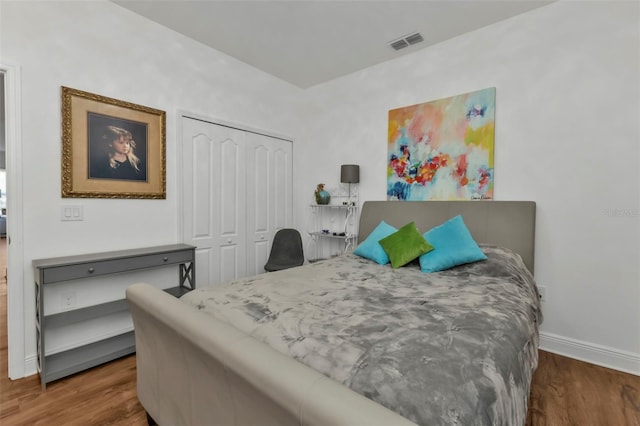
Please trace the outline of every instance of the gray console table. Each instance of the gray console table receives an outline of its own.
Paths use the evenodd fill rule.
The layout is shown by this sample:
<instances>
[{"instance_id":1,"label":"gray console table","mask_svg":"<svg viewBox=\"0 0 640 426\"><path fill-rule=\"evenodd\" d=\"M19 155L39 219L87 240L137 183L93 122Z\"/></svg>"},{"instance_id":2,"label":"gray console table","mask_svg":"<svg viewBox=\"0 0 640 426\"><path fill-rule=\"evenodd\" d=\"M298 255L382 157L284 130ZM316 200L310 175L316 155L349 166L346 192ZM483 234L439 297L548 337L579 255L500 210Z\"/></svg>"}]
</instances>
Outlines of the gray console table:
<instances>
[{"instance_id":1,"label":"gray console table","mask_svg":"<svg viewBox=\"0 0 640 426\"><path fill-rule=\"evenodd\" d=\"M173 265L179 265L179 278L177 286L164 290L177 297L195 288L195 246L183 244L170 245L45 259L37 259L32 262L35 271L36 297L36 324L38 368L43 390L47 383L131 353L135 352L135 339L132 327L108 338L91 341L58 351L50 351L45 344L47 333L62 334L66 332L72 333L79 324L90 322L111 321L113 316L131 319L124 293L120 299L64 311L49 315L44 312L44 303L48 288L53 284L75 280Z\"/></svg>"}]
</instances>

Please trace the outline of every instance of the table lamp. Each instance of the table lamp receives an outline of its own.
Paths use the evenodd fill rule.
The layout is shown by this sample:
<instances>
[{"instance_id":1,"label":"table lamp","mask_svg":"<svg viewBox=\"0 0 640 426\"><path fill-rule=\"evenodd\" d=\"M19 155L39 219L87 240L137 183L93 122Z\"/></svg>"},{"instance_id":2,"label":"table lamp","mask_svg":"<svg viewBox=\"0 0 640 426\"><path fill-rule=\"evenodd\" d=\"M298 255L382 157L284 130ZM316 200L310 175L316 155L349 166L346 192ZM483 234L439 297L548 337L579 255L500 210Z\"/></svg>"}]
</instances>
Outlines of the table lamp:
<instances>
[{"instance_id":1,"label":"table lamp","mask_svg":"<svg viewBox=\"0 0 640 426\"><path fill-rule=\"evenodd\" d=\"M349 195L348 202L351 203L351 183L359 183L359 165L351 164L347 164L345 165L341 165L341 172L340 183L349 183Z\"/></svg>"}]
</instances>

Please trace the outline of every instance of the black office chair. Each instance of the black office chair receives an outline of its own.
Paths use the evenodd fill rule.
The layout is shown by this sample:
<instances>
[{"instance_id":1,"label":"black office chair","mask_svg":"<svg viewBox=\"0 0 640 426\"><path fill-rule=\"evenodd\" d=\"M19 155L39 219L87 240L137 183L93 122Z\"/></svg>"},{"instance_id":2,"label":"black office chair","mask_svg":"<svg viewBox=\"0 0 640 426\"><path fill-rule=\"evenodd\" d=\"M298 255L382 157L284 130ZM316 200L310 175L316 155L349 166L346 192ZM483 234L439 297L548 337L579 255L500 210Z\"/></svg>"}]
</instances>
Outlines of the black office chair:
<instances>
[{"instance_id":1,"label":"black office chair","mask_svg":"<svg viewBox=\"0 0 640 426\"><path fill-rule=\"evenodd\" d=\"M277 231L274 238L269 258L264 268L266 271L271 272L290 268L304 264L303 246L300 233L295 229L285 228Z\"/></svg>"}]
</instances>

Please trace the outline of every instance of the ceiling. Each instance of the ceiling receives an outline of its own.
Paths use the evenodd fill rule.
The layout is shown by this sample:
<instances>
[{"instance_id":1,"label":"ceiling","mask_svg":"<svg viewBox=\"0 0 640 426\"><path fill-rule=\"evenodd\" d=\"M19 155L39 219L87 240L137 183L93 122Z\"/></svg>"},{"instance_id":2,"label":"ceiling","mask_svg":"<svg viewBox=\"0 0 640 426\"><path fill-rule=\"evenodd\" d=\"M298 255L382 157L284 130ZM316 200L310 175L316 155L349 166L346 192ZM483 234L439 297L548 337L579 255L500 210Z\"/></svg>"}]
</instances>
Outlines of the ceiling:
<instances>
[{"instance_id":1,"label":"ceiling","mask_svg":"<svg viewBox=\"0 0 640 426\"><path fill-rule=\"evenodd\" d=\"M297 86L305 88L384 62L550 3L552 1L505 0L443 0L383 1L379 0L319 1L308 0L282 1L152 0L111 0L116 4ZM420 32L425 41L396 51L387 44L413 32Z\"/></svg>"}]
</instances>

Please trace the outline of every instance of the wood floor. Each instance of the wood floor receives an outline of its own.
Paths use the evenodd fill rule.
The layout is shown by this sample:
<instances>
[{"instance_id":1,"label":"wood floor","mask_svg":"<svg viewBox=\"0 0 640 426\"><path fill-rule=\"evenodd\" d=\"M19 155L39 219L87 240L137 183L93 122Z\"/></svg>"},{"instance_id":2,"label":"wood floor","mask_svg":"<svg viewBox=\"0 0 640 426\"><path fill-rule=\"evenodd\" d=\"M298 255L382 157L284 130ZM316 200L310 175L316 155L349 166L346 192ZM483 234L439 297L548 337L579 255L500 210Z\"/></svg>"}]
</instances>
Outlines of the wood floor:
<instances>
[{"instance_id":1,"label":"wood floor","mask_svg":"<svg viewBox=\"0 0 640 426\"><path fill-rule=\"evenodd\" d=\"M585 426L640 426L640 377L597 366L546 352L540 351L540 360L533 379L529 403L527 426L554 426L558 425Z\"/></svg>"},{"instance_id":2,"label":"wood floor","mask_svg":"<svg viewBox=\"0 0 640 426\"><path fill-rule=\"evenodd\" d=\"M6 283L4 279L4 267L0 264L0 358L0 426L31 425L55 426L80 425L84 426L103 425L146 425L146 415L136 396L135 377L135 354L49 384L43 393L37 375L11 382L7 377ZM533 380L527 422L527 426L640 426L640 377L622 373L541 351L539 365Z\"/></svg>"}]
</instances>

